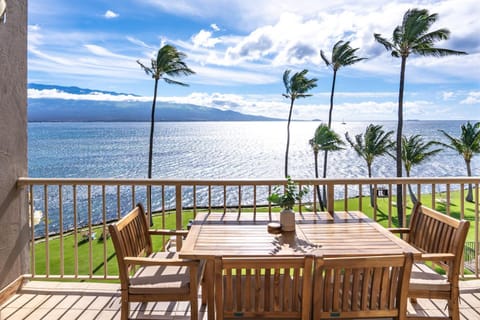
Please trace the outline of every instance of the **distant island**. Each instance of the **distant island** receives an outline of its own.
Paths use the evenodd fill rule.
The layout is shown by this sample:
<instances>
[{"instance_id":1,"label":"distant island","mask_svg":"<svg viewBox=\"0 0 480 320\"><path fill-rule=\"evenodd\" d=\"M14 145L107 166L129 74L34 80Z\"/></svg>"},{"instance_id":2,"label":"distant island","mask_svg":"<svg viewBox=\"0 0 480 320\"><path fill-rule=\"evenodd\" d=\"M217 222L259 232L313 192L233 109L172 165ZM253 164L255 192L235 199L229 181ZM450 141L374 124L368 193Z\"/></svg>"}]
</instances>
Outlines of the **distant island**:
<instances>
[{"instance_id":1,"label":"distant island","mask_svg":"<svg viewBox=\"0 0 480 320\"><path fill-rule=\"evenodd\" d=\"M33 122L57 122L110 121L114 122L127 121L150 121L151 107L152 102L134 101L115 101L48 98L28 98L28 121ZM284 120L266 117L250 115L232 111L227 111L214 108L190 104L183 104L164 102L157 102L157 108L155 117L156 121L273 121ZM139 97L133 94L118 93L114 92L52 85L34 84L28 84L28 89L45 90L54 90L61 92L78 95L97 94L106 94L114 96L127 95L134 97Z\"/></svg>"}]
</instances>

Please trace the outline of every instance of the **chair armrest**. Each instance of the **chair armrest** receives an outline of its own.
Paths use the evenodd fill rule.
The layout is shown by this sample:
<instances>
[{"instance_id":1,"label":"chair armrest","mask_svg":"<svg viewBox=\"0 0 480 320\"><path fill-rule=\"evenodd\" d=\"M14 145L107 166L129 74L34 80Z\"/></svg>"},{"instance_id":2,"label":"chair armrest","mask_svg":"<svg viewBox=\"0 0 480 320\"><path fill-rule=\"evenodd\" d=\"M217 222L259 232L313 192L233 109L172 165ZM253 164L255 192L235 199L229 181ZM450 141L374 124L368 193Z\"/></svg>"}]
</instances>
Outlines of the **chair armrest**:
<instances>
[{"instance_id":1,"label":"chair armrest","mask_svg":"<svg viewBox=\"0 0 480 320\"><path fill-rule=\"evenodd\" d=\"M182 259L171 258L163 259L143 257L125 257L124 260L125 263L129 264L145 266L179 266L198 267L200 264L200 260Z\"/></svg>"},{"instance_id":2,"label":"chair armrest","mask_svg":"<svg viewBox=\"0 0 480 320\"><path fill-rule=\"evenodd\" d=\"M455 255L451 253L422 253L421 257L417 259L414 260L417 261L433 261L431 262L440 261L450 261L455 259Z\"/></svg>"},{"instance_id":3,"label":"chair armrest","mask_svg":"<svg viewBox=\"0 0 480 320\"><path fill-rule=\"evenodd\" d=\"M393 233L397 233L404 234L410 233L410 228L387 228L387 230Z\"/></svg>"},{"instance_id":4,"label":"chair armrest","mask_svg":"<svg viewBox=\"0 0 480 320\"><path fill-rule=\"evenodd\" d=\"M150 229L149 232L152 235L179 235L184 236L188 235L188 230L178 230L160 229Z\"/></svg>"}]
</instances>

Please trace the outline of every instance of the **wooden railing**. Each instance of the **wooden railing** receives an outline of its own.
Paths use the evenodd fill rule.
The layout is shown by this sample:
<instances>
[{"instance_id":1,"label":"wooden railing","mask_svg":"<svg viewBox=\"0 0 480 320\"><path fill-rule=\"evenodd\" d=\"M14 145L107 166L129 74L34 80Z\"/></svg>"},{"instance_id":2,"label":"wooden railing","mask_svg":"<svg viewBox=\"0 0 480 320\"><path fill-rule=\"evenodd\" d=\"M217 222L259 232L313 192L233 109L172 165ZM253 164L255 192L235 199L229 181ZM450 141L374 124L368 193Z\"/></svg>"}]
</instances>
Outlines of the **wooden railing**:
<instances>
[{"instance_id":1,"label":"wooden railing","mask_svg":"<svg viewBox=\"0 0 480 320\"><path fill-rule=\"evenodd\" d=\"M276 210L266 200L275 185L285 184L286 180L185 180L163 179L96 179L18 178L18 188L24 188L28 196L28 210L31 227L31 278L85 278L118 279L112 245L108 239L107 224L122 217L139 202L145 204L147 211L155 214L156 227L181 229L201 210L218 210L250 213L254 215L259 210ZM385 226L399 226L395 197L397 185L403 188L403 225L407 223L412 204L409 194L409 186L415 195L425 205L454 216L471 220L472 227L468 239L476 244L473 249L469 248L468 258L473 261L465 261L472 273L464 276L479 278L479 191L480 177L444 177L440 178L383 178L361 179L295 179L299 185L308 187L310 191L296 210L320 211L319 198L325 186L326 210L330 212L337 210L361 210ZM473 186L474 203L465 202L468 184ZM370 192L373 196L373 202L369 199ZM177 245L182 246L180 237ZM163 244L169 239L162 239Z\"/></svg>"}]
</instances>

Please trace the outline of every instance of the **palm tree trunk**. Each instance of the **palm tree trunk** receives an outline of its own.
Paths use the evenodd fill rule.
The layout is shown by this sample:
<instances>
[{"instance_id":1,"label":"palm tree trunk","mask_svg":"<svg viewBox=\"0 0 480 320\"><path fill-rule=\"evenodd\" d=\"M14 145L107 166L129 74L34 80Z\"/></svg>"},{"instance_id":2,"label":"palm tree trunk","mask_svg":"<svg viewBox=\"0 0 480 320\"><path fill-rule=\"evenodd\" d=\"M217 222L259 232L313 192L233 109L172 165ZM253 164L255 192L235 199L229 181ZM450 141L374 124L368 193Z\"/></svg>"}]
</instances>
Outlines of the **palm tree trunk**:
<instances>
[{"instance_id":1,"label":"palm tree trunk","mask_svg":"<svg viewBox=\"0 0 480 320\"><path fill-rule=\"evenodd\" d=\"M414 205L415 205L418 200L416 197L415 193L414 193L410 184L408 184L408 188L411 200ZM410 173L409 170L406 170L406 177L410 177Z\"/></svg>"},{"instance_id":2,"label":"palm tree trunk","mask_svg":"<svg viewBox=\"0 0 480 320\"><path fill-rule=\"evenodd\" d=\"M290 139L290 125L293 107L294 101L296 99L292 98L291 97L291 102L288 119L287 126L287 139L285 157L285 178L289 177L288 176L288 158Z\"/></svg>"},{"instance_id":3,"label":"palm tree trunk","mask_svg":"<svg viewBox=\"0 0 480 320\"><path fill-rule=\"evenodd\" d=\"M466 198L467 203L468 202L473 202L473 191L472 184L469 184L468 186L468 190ZM472 175L471 168L470 160L465 160L466 165L467 169L467 175L470 177Z\"/></svg>"},{"instance_id":4,"label":"palm tree trunk","mask_svg":"<svg viewBox=\"0 0 480 320\"><path fill-rule=\"evenodd\" d=\"M374 202L374 197L375 199L373 192L373 187L370 183L369 187L370 193L370 204L373 209L375 203ZM368 173L368 177L370 178L372 177L372 173L371 164L368 164L367 162Z\"/></svg>"},{"instance_id":5,"label":"palm tree trunk","mask_svg":"<svg viewBox=\"0 0 480 320\"><path fill-rule=\"evenodd\" d=\"M327 166L328 154L328 150L325 150L324 153L323 171L323 178L326 178L327 172ZM323 197L324 201L325 199L325 205L327 205L326 188L326 187L327 186L323 185L322 189Z\"/></svg>"},{"instance_id":6,"label":"palm tree trunk","mask_svg":"<svg viewBox=\"0 0 480 320\"><path fill-rule=\"evenodd\" d=\"M155 79L154 91L154 95L152 104L151 115L150 138L149 149L148 172L148 179L152 179L152 173L153 153L154 129L155 119L155 110L157 94L158 83L158 79Z\"/></svg>"},{"instance_id":7,"label":"palm tree trunk","mask_svg":"<svg viewBox=\"0 0 480 320\"><path fill-rule=\"evenodd\" d=\"M151 117L150 136L149 149L148 172L148 179L152 178L153 151L154 132L155 116L155 112L157 93L158 83L158 79L155 79L154 91L154 95L152 104ZM148 199L147 208L151 208L152 204L152 188L150 184L147 191L148 195ZM150 222L150 226L153 226L153 218L150 210L148 214Z\"/></svg>"},{"instance_id":8,"label":"palm tree trunk","mask_svg":"<svg viewBox=\"0 0 480 320\"><path fill-rule=\"evenodd\" d=\"M332 118L333 112L333 106L335 87L337 70L335 69L334 68L333 73L332 85L331 89L330 104L328 122L328 128L331 129ZM323 173L323 178L326 178L327 174L328 160L328 150L324 151ZM323 199L325 199L325 203L327 206L326 188L325 184L324 186L323 184Z\"/></svg>"},{"instance_id":9,"label":"palm tree trunk","mask_svg":"<svg viewBox=\"0 0 480 320\"><path fill-rule=\"evenodd\" d=\"M402 161L401 152L402 142L403 116L403 98L404 92L405 72L406 62L407 56L402 56L401 61L401 65L400 84L399 88L398 111L398 122L397 126L396 149L396 173L397 177L402 177ZM400 227L403 227L403 189L401 184L397 184L397 214Z\"/></svg>"},{"instance_id":10,"label":"palm tree trunk","mask_svg":"<svg viewBox=\"0 0 480 320\"><path fill-rule=\"evenodd\" d=\"M336 80L336 76L337 70L334 69L333 73L333 77L331 90L330 103L329 115L328 122L328 128L331 129L332 116L333 112L333 105L335 86Z\"/></svg>"},{"instance_id":11,"label":"palm tree trunk","mask_svg":"<svg viewBox=\"0 0 480 320\"><path fill-rule=\"evenodd\" d=\"M316 189L317 194L319 203L320 205L321 211L324 211L325 209L324 202L323 204L322 197L320 191L320 187L317 185L315 189ZM319 177L318 166L318 151L314 151L314 155L315 171L315 177L317 178Z\"/></svg>"}]
</instances>

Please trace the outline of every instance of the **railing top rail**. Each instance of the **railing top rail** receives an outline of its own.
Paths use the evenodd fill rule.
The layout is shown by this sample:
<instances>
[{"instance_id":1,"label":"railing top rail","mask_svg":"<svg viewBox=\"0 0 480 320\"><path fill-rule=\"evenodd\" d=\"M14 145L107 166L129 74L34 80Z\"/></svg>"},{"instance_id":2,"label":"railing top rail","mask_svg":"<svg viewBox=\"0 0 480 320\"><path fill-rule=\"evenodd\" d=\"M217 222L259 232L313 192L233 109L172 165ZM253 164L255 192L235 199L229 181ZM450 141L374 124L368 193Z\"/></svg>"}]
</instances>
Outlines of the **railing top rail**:
<instances>
[{"instance_id":1,"label":"railing top rail","mask_svg":"<svg viewBox=\"0 0 480 320\"><path fill-rule=\"evenodd\" d=\"M259 185L282 184L286 182L286 179L149 179L145 178L141 179L121 178L39 178L21 177L17 179L17 186L20 187L33 184L37 185L41 184L64 185L167 185L243 185ZM470 177L463 176L461 177L401 177L403 178L391 177L357 178L331 178L293 179L298 183L307 185L310 184L344 185L365 184L445 184L459 184L480 183L480 176Z\"/></svg>"}]
</instances>

